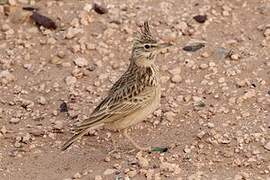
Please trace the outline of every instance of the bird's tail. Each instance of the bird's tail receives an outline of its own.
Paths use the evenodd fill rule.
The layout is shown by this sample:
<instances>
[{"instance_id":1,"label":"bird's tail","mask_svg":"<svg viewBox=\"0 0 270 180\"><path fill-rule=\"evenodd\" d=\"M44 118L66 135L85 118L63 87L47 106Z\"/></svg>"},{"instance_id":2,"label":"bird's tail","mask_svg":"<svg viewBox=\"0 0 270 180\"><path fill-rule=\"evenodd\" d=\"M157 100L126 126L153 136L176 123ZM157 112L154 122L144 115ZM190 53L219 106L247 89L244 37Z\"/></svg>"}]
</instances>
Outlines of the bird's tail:
<instances>
[{"instance_id":1,"label":"bird's tail","mask_svg":"<svg viewBox=\"0 0 270 180\"><path fill-rule=\"evenodd\" d=\"M64 144L63 145L61 148L62 151L66 150L67 148L73 144L73 143L84 135L88 133L91 129L95 129L104 125L103 123L99 124L98 124L94 126L92 126L88 128L84 129L80 131L76 134L74 135Z\"/></svg>"}]
</instances>

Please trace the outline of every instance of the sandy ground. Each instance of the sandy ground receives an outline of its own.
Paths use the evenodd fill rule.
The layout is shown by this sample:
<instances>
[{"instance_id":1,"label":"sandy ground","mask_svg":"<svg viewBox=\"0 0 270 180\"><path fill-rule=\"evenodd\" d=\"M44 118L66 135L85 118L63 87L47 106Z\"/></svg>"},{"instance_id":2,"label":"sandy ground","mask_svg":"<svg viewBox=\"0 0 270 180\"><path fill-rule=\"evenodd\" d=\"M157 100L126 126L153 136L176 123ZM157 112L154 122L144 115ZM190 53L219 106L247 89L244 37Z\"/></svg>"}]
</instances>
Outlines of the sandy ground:
<instances>
[{"instance_id":1,"label":"sandy ground","mask_svg":"<svg viewBox=\"0 0 270 180\"><path fill-rule=\"evenodd\" d=\"M0 147L0 180L23 180L104 179L129 179L226 180L249 180L270 179L270 30L270 2L266 0L170 0L166 1L156 0L141 1L137 0L107 0L102 2L109 12L102 15L92 10L90 1L53 1L31 0L32 6L39 8L40 13L53 19L59 27L55 30L40 29L25 17L24 11L4 15L4 6L0 4ZM153 32L158 39L174 42L175 46L159 56L157 62L160 67L162 87L162 98L161 107L148 119L132 128L129 132L139 144L145 146L149 145L170 148L164 153L137 152L121 134L102 129L91 132L64 152L59 151L61 146L72 135L70 128L74 123L87 117L113 84L127 68L133 34L136 30L136 25L146 19L150 19ZM196 41L205 43L205 47L195 52L186 52L181 48ZM207 15L207 21L200 23L192 18L197 15ZM28 5L22 0L16 5ZM60 112L64 110L65 102L68 112ZM117 151L109 153L115 146Z\"/></svg>"}]
</instances>

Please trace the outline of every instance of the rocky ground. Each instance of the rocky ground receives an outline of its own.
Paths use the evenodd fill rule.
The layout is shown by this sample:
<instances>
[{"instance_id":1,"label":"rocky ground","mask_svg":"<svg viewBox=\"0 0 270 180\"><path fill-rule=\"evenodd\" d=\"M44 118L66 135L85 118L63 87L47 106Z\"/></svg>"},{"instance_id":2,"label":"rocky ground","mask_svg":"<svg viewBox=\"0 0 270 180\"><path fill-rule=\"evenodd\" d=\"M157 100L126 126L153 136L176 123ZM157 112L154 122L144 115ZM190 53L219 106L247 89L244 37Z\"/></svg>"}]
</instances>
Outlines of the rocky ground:
<instances>
[{"instance_id":1,"label":"rocky ground","mask_svg":"<svg viewBox=\"0 0 270 180\"><path fill-rule=\"evenodd\" d=\"M0 0L0 7L0 167L0 180L46 180L93 179L97 180L108 179L131 179L224 180L251 180L270 179L270 21L270 2L266 0L170 0L166 1L158 0L105 0L93 6L92 2L83 0L46 1L38 0ZM140 23L149 18L152 30L157 39L173 42L175 46L168 51L162 53L157 60L162 74L162 97L161 108L145 121L132 128L129 132L140 145L148 146L168 147L168 151L162 153L156 152L148 153L136 151L121 134L102 129L91 132L64 153L60 151L61 145L72 135L70 128L75 122L86 118L112 85L127 68L133 34L136 30L136 25ZM51 18L58 27L50 29L37 26L30 17L33 12L21 10L21 6L31 6L37 8L39 13ZM198 50L194 49L194 44L205 44ZM117 151L110 153L115 145ZM183 49L187 44L193 47Z\"/></svg>"}]
</instances>

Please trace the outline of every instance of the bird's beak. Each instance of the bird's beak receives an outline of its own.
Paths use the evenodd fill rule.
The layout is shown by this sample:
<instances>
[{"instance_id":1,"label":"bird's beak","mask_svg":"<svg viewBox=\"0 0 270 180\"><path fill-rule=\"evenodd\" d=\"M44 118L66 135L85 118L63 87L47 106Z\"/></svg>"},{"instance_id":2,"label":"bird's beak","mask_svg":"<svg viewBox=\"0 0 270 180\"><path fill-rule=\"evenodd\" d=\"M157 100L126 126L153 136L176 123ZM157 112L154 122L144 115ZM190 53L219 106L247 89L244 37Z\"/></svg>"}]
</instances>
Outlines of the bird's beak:
<instances>
[{"instance_id":1,"label":"bird's beak","mask_svg":"<svg viewBox=\"0 0 270 180\"><path fill-rule=\"evenodd\" d=\"M159 43L158 46L159 49L162 50L172 46L174 44L170 43Z\"/></svg>"}]
</instances>

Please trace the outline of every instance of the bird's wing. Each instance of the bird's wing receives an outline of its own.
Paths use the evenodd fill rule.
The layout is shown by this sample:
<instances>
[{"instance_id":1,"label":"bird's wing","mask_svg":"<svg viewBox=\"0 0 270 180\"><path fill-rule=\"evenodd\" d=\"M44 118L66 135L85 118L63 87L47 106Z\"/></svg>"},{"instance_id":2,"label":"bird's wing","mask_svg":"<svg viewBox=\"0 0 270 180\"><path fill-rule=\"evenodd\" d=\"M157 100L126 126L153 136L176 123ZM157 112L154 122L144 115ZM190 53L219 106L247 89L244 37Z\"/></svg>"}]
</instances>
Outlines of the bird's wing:
<instances>
[{"instance_id":1,"label":"bird's wing","mask_svg":"<svg viewBox=\"0 0 270 180\"><path fill-rule=\"evenodd\" d=\"M80 131L84 129L87 129L97 124L111 122L125 117L142 108L148 104L153 98L154 92L152 87L144 86L140 86L140 88L136 87L136 84L127 84L119 88L109 92L108 96L98 105L89 118L80 123L76 128L75 126L75 131Z\"/></svg>"}]
</instances>

